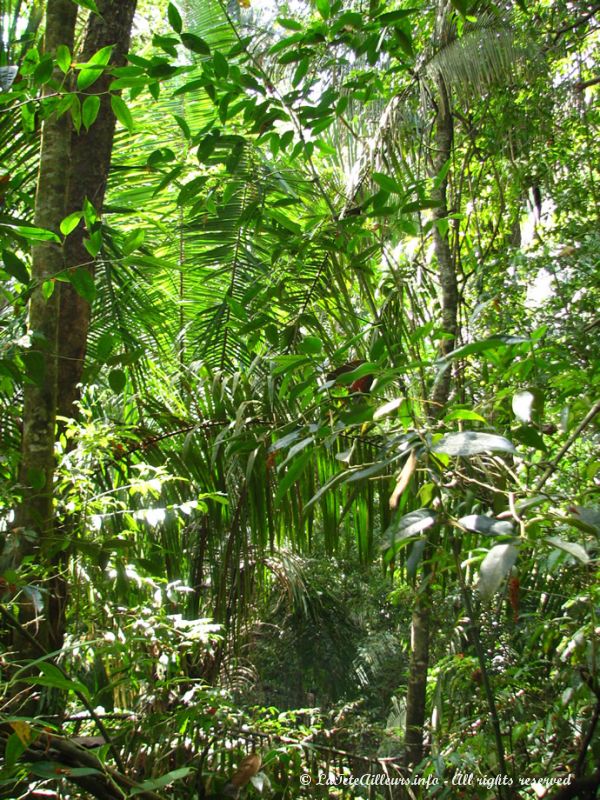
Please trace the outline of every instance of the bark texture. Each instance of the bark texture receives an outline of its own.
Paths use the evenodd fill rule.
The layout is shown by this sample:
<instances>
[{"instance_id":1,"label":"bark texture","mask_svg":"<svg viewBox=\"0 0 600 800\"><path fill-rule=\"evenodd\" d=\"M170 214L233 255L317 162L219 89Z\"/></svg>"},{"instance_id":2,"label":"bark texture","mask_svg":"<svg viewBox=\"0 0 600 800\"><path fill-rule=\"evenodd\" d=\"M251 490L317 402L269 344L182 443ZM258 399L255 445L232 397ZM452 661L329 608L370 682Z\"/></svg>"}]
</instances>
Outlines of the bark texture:
<instances>
[{"instance_id":1,"label":"bark texture","mask_svg":"<svg viewBox=\"0 0 600 800\"><path fill-rule=\"evenodd\" d=\"M31 347L26 357L33 368L30 373L35 379L25 384L24 393L20 480L22 487L22 502L16 514L16 534L21 536L20 556L39 550L40 560L45 561L55 545L53 509L53 491L55 467L55 432L57 397L57 357L59 297L57 288L47 300L42 288L64 269L64 255L60 243L41 242L32 249L32 282L34 287L30 299L28 325ZM39 171L35 203L35 226L59 233L61 220L65 217L67 174L69 159L70 125L69 115L51 115L43 122ZM77 10L72 0L48 0L44 44L45 53L54 53L61 43L72 50ZM31 600L22 606L21 622L28 624L36 617L36 610ZM38 630L44 647L52 644L51 628L45 624ZM29 655L26 642L17 642L19 653L25 657ZM44 95L55 92L51 84L45 84ZM54 77L60 84L63 74L57 69Z\"/></svg>"},{"instance_id":2,"label":"bark texture","mask_svg":"<svg viewBox=\"0 0 600 800\"><path fill-rule=\"evenodd\" d=\"M408 767L417 765L423 759L423 737L426 715L426 689L429 659L430 623L430 606L425 592L421 592L415 602L411 623L411 647L406 707L406 729L404 743L404 764ZM427 574L423 575L423 581L427 580Z\"/></svg>"},{"instance_id":3,"label":"bark texture","mask_svg":"<svg viewBox=\"0 0 600 800\"><path fill-rule=\"evenodd\" d=\"M454 349L457 333L458 302L459 298L455 259L451 249L447 230L441 229L436 225L434 229L434 242L442 304L442 327L446 335L440 344L441 355L447 355ZM434 175L438 175L451 156L454 132L449 95L443 78L439 75L436 81L438 105L436 124L435 146L436 150L433 168ZM450 393L452 372L449 366L435 384L431 400L431 415L436 416L446 405ZM448 214L447 187L449 182L444 177L433 197L439 203L433 214L436 220L447 220Z\"/></svg>"},{"instance_id":4,"label":"bark texture","mask_svg":"<svg viewBox=\"0 0 600 800\"><path fill-rule=\"evenodd\" d=\"M45 612L41 620L40 600L33 601L36 589L20 608L20 622L33 632L39 645L48 652L62 648L68 587L64 574L64 549L61 544L69 535L72 521L64 521L60 529L56 525L53 510L56 415L73 416L81 378L90 320L89 304L67 283L56 284L51 298L45 298L41 288L59 272L85 265L93 275L94 265L83 245L84 230L81 224L63 244L41 243L33 248L32 275L35 288L30 301L28 325L32 343L29 357L37 380L26 385L24 392L23 429L20 480L23 487L23 501L17 513L15 534L20 536L19 557L35 552L37 562L46 570L44 590ZM111 78L104 74L87 91L100 96L101 104L97 119L87 132L74 132L67 114L58 119L51 115L43 124L35 213L35 225L59 233L61 221L70 213L81 210L86 197L101 214L114 139L115 121L108 93ZM111 61L113 65L125 64L137 0L99 0L100 15L90 14L83 51L76 60L86 61L103 46L114 45ZM65 45L73 52L77 7L73 0L48 0L46 13L45 52L54 52L59 45ZM16 635L14 649L23 660L40 655L26 638ZM64 76L57 69L56 78L61 83ZM45 92L55 91L50 83Z\"/></svg>"},{"instance_id":5,"label":"bark texture","mask_svg":"<svg viewBox=\"0 0 600 800\"><path fill-rule=\"evenodd\" d=\"M111 78L105 74L89 88L88 93L99 95L101 103L96 120L87 133L83 128L78 135L73 131L67 199L67 213L81 211L86 197L100 215L103 205L110 166L115 128L115 120L108 93ZM75 403L79 396L78 385L81 380L90 322L90 304L69 284L62 284L60 302L59 369L58 375L59 395L59 415L69 417L76 416ZM78 60L85 62L97 51L106 46L114 45L110 65L121 66L125 64L130 42L131 31L137 0L102 0L97 4L101 15L90 15L83 50ZM94 276L95 265L84 245L85 231L81 222L67 239L65 249L66 264L71 268L84 267Z\"/></svg>"}]
</instances>

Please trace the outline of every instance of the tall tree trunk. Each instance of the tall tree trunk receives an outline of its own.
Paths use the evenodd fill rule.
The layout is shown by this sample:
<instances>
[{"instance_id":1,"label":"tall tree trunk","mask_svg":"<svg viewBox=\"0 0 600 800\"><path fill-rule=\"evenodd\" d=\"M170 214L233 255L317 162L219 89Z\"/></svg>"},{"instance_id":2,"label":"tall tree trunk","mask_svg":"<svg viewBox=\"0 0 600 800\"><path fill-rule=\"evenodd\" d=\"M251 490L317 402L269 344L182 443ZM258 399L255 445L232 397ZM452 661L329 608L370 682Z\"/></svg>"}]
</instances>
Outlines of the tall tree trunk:
<instances>
[{"instance_id":1,"label":"tall tree trunk","mask_svg":"<svg viewBox=\"0 0 600 800\"><path fill-rule=\"evenodd\" d=\"M70 151L70 164L66 194L66 214L82 210L86 198L93 204L98 214L102 212L111 158L116 120L111 105L108 90L111 78L108 74L103 74L90 88L89 93L99 94L101 103L97 118L88 131L72 132ZM62 417L77 417L77 409L75 404L79 397L78 386L81 380L90 322L90 304L68 283L62 283L60 289L60 308L58 338L58 414ZM89 17L83 50L79 57L82 62L88 61L92 55L105 46L114 45L110 65L124 66L129 46L133 19L137 0L105 0L97 3L100 15L93 14ZM65 629L68 585L60 562L65 560L66 551L60 551L55 564L55 589L48 598L48 616L52 623L55 634L54 650L62 645ZM64 248L66 267L73 269L83 266L93 275L95 265L84 246L84 229L82 223L67 237ZM62 540L70 540L77 517L68 517L62 520L61 534Z\"/></svg>"},{"instance_id":2,"label":"tall tree trunk","mask_svg":"<svg viewBox=\"0 0 600 800\"><path fill-rule=\"evenodd\" d=\"M22 452L20 478L25 490L15 523L23 541L20 556L37 551L37 560L48 572L46 586L46 613L42 621L33 601L22 605L20 620L29 627L36 620L35 632L38 643L47 651L60 650L64 637L67 585L63 572L64 552L59 542L69 534L69 520L57 531L53 511L53 489L55 466L55 428L57 414L73 417L81 378L90 320L90 305L67 283L58 284L48 301L42 293L43 284L60 271L85 265L93 275L93 263L83 244L84 230L81 224L67 239L64 245L42 243L33 249L32 276L34 287L29 312L29 331L32 341L32 357L41 365L39 382L26 385L24 396ZM103 75L88 91L100 95L101 105L96 121L87 132L76 133L72 129L67 115L46 119L43 129L35 215L35 225L57 232L63 218L72 212L81 210L86 197L101 214L114 139L115 121L108 93L110 77ZM136 0L101 0L97 3L101 15L90 14L81 61L86 61L103 46L114 45L111 64L124 65L129 44ZM61 44L73 49L77 7L73 0L48 0L46 16L45 52L53 52ZM16 634L14 645L19 657L26 659L40 656L29 640Z\"/></svg>"},{"instance_id":3,"label":"tall tree trunk","mask_svg":"<svg viewBox=\"0 0 600 800\"><path fill-rule=\"evenodd\" d=\"M429 660L430 624L430 607L425 584L429 577L429 570L424 567L421 590L416 598L411 621L411 651L410 655L406 705L406 729L404 741L404 763L406 767L416 766L423 758L423 743L426 714L426 690ZM428 558L426 553L423 558Z\"/></svg>"},{"instance_id":4,"label":"tall tree trunk","mask_svg":"<svg viewBox=\"0 0 600 800\"><path fill-rule=\"evenodd\" d=\"M424 753L423 743L426 718L426 697L431 629L431 616L429 584L431 579L430 561L434 547L429 543L424 551L421 584L417 593L411 621L411 648L406 707L406 727L404 761L406 766L414 766L422 760ZM450 245L448 233L447 177L440 181L433 198L439 202L434 213L436 222L444 220L441 225L434 225L433 234L441 297L442 313L441 324L445 335L440 344L441 355L447 355L454 349L458 328L458 306L459 298L455 260ZM451 157L454 133L449 94L442 76L436 78L437 110L435 124L435 154L432 167L433 178L437 176ZM434 420L447 403L451 386L452 371L448 367L435 382L430 400L429 419ZM445 0L439 1L436 29L436 48L447 44L449 17Z\"/></svg>"},{"instance_id":5,"label":"tall tree trunk","mask_svg":"<svg viewBox=\"0 0 600 800\"><path fill-rule=\"evenodd\" d=\"M25 384L24 393L20 478L23 498L16 515L16 531L21 537L20 557L37 552L39 561L47 564L56 545L54 525L53 494L55 467L55 431L57 400L57 366L59 299L58 286L48 299L44 295L44 288L51 286L55 275L64 269L64 254L60 243L42 242L32 248L32 292L29 306L28 331L31 341L30 360L35 366L36 380ZM59 233L61 220L65 217L67 176L70 153L70 123L68 114L57 117L53 113L43 122L39 170L35 203L35 225ZM77 7L71 0L47 0L44 52L53 54L59 45L73 46ZM21 608L20 621L37 635L41 645L47 649L54 646L52 622L33 625L37 611L32 592ZM38 657L39 652L27 638L17 636L14 643L21 658ZM43 94L51 94L56 90L46 83ZM58 67L55 71L56 82L60 83L63 77Z\"/></svg>"},{"instance_id":6,"label":"tall tree trunk","mask_svg":"<svg viewBox=\"0 0 600 800\"><path fill-rule=\"evenodd\" d=\"M440 344L441 355L447 355L454 349L458 324L458 304L459 298L455 259L451 249L448 234L447 177L444 177L433 197L439 203L433 214L436 222L444 220L441 228L437 223L433 229L435 252L438 268L438 275L441 292L442 308L442 327L445 335ZM434 177L438 175L451 157L454 131L449 95L443 77L439 76L436 81L438 103L435 140L436 150L433 168ZM431 402L431 417L437 416L447 402L450 393L452 372L449 366L439 377L434 387Z\"/></svg>"},{"instance_id":7,"label":"tall tree trunk","mask_svg":"<svg viewBox=\"0 0 600 800\"><path fill-rule=\"evenodd\" d=\"M67 213L81 211L86 197L100 215L102 211L111 159L115 127L115 120L108 91L111 78L104 73L89 89L90 93L99 95L101 102L99 114L90 129L73 135L67 199ZM69 284L63 284L61 288L60 305L59 363L58 384L60 388L59 401L59 414L66 417L76 417L75 401L79 398L78 385L81 380L90 322L90 304ZM131 31L137 0L101 0L97 3L101 16L91 15L80 60L84 62L104 46L114 45L110 65L121 66L125 64L130 42ZM66 260L69 267L85 267L93 276L96 266L84 246L84 228L81 222L67 239L65 248Z\"/></svg>"}]
</instances>

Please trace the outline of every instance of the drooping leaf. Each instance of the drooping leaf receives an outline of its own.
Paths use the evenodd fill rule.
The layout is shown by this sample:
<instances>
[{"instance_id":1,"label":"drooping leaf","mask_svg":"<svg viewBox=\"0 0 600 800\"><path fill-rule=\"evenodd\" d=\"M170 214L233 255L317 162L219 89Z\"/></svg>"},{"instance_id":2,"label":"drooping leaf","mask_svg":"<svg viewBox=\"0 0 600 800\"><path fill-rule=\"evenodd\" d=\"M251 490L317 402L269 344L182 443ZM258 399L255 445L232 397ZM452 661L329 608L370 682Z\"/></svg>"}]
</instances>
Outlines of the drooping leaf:
<instances>
[{"instance_id":1,"label":"drooping leaf","mask_svg":"<svg viewBox=\"0 0 600 800\"><path fill-rule=\"evenodd\" d=\"M430 509L420 509L404 515L398 519L394 520L384 533L381 548L383 550L388 550L391 548L393 552L408 544L410 540L419 536L426 530L433 526L437 520L437 516L435 512Z\"/></svg>"},{"instance_id":2,"label":"drooping leaf","mask_svg":"<svg viewBox=\"0 0 600 800\"><path fill-rule=\"evenodd\" d=\"M202 55L210 55L211 50L209 45L200 37L190 33L181 33L181 40L184 46L185 47L195 53Z\"/></svg>"},{"instance_id":3,"label":"drooping leaf","mask_svg":"<svg viewBox=\"0 0 600 800\"><path fill-rule=\"evenodd\" d=\"M149 791L165 787L178 780L180 780L188 776L192 771L192 767L183 767L167 773L157 778L143 781L141 785L135 788L130 791L130 796L134 796Z\"/></svg>"},{"instance_id":4,"label":"drooping leaf","mask_svg":"<svg viewBox=\"0 0 600 800\"><path fill-rule=\"evenodd\" d=\"M118 95L113 94L111 97L111 107L115 116L122 125L130 131L134 129L134 122L133 117L125 101Z\"/></svg>"},{"instance_id":5,"label":"drooping leaf","mask_svg":"<svg viewBox=\"0 0 600 800\"><path fill-rule=\"evenodd\" d=\"M174 3L170 2L167 11L169 23L173 29L177 33L181 33L183 25L183 22L180 14L177 8Z\"/></svg>"},{"instance_id":6,"label":"drooping leaf","mask_svg":"<svg viewBox=\"0 0 600 800\"><path fill-rule=\"evenodd\" d=\"M512 345L531 342L530 338L519 336L514 336L502 334L491 336L486 339L464 345L454 350L447 355L439 359L440 362L466 357L465 356L484 352L488 350L493 350Z\"/></svg>"},{"instance_id":7,"label":"drooping leaf","mask_svg":"<svg viewBox=\"0 0 600 800\"><path fill-rule=\"evenodd\" d=\"M516 562L518 554L517 548L511 544L500 544L494 546L486 555L480 566L479 577L476 588L483 600L490 600L500 587L502 583Z\"/></svg>"},{"instance_id":8,"label":"drooping leaf","mask_svg":"<svg viewBox=\"0 0 600 800\"><path fill-rule=\"evenodd\" d=\"M375 182L386 192L400 194L404 194L404 191L397 181L389 176L378 172L373 172L372 177Z\"/></svg>"},{"instance_id":9,"label":"drooping leaf","mask_svg":"<svg viewBox=\"0 0 600 800\"><path fill-rule=\"evenodd\" d=\"M113 369L109 374L108 378L111 389L117 394L121 393L124 389L126 385L126 375L124 371L120 369Z\"/></svg>"},{"instance_id":10,"label":"drooping leaf","mask_svg":"<svg viewBox=\"0 0 600 800\"><path fill-rule=\"evenodd\" d=\"M68 275L69 281L73 286L79 295L90 303L94 301L96 294L96 288L94 279L89 270L84 267L79 267Z\"/></svg>"},{"instance_id":11,"label":"drooping leaf","mask_svg":"<svg viewBox=\"0 0 600 800\"><path fill-rule=\"evenodd\" d=\"M396 510L401 496L407 487L416 469L417 462L417 458L415 450L411 450L398 478L396 485L389 500L389 508L392 510Z\"/></svg>"},{"instance_id":12,"label":"drooping leaf","mask_svg":"<svg viewBox=\"0 0 600 800\"><path fill-rule=\"evenodd\" d=\"M84 101L82 105L81 115L82 117L82 123L87 130L91 127L97 118L101 103L100 98L96 95L89 95Z\"/></svg>"},{"instance_id":13,"label":"drooping leaf","mask_svg":"<svg viewBox=\"0 0 600 800\"><path fill-rule=\"evenodd\" d=\"M26 284L29 282L30 278L28 270L26 266L12 251L6 250L2 250L2 258L5 270L13 277L22 283Z\"/></svg>"},{"instance_id":14,"label":"drooping leaf","mask_svg":"<svg viewBox=\"0 0 600 800\"><path fill-rule=\"evenodd\" d=\"M559 537L547 537L546 542L561 550L573 556L584 564L588 564L590 560L590 557L584 547L578 543L566 541Z\"/></svg>"}]
</instances>

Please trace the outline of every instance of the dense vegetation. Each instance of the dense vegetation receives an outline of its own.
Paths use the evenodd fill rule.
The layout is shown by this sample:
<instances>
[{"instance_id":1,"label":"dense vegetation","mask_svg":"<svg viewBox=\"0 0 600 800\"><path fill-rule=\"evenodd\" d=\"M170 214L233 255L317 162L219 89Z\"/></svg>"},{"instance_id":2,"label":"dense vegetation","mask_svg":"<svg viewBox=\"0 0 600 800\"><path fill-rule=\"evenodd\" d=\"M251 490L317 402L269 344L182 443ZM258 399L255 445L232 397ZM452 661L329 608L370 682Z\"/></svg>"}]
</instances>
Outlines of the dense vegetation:
<instances>
[{"instance_id":1,"label":"dense vegetation","mask_svg":"<svg viewBox=\"0 0 600 800\"><path fill-rule=\"evenodd\" d=\"M599 505L599 282L598 5L560 0L313 0L263 4L249 0L46 0L0 1L0 431L1 793L3 797L239 797L574 798L595 798L600 786ZM359 778L368 771L412 781L411 786L326 786L326 777Z\"/></svg>"}]
</instances>

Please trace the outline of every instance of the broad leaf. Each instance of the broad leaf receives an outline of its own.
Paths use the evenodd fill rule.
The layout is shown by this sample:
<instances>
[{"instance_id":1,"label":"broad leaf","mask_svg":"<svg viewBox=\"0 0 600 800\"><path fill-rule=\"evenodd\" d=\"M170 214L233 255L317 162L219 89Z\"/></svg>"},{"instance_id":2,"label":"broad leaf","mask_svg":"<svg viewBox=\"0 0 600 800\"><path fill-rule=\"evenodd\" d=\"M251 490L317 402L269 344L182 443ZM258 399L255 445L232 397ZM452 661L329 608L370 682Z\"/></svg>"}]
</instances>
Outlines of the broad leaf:
<instances>
[{"instance_id":1,"label":"broad leaf","mask_svg":"<svg viewBox=\"0 0 600 800\"><path fill-rule=\"evenodd\" d=\"M559 537L547 537L546 542L563 551L575 557L584 564L589 564L590 558L587 552L583 546L577 543L566 541Z\"/></svg>"},{"instance_id":2,"label":"broad leaf","mask_svg":"<svg viewBox=\"0 0 600 800\"><path fill-rule=\"evenodd\" d=\"M459 524L465 528L480 533L497 536L512 535L514 531L512 522L500 520L482 515L474 514L462 517L458 520Z\"/></svg>"},{"instance_id":3,"label":"broad leaf","mask_svg":"<svg viewBox=\"0 0 600 800\"><path fill-rule=\"evenodd\" d=\"M501 544L495 546L489 551L480 565L479 576L476 588L478 592L484 600L490 600L500 587L502 583L516 562L518 551L514 545L510 544Z\"/></svg>"},{"instance_id":4,"label":"broad leaf","mask_svg":"<svg viewBox=\"0 0 600 800\"><path fill-rule=\"evenodd\" d=\"M488 452L498 452L515 453L515 447L509 440L501 436L493 434L468 431L448 434L431 447L432 452L445 454L451 456L459 456L466 457Z\"/></svg>"}]
</instances>

